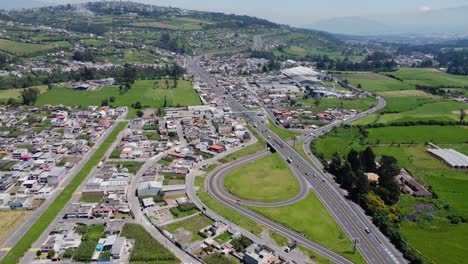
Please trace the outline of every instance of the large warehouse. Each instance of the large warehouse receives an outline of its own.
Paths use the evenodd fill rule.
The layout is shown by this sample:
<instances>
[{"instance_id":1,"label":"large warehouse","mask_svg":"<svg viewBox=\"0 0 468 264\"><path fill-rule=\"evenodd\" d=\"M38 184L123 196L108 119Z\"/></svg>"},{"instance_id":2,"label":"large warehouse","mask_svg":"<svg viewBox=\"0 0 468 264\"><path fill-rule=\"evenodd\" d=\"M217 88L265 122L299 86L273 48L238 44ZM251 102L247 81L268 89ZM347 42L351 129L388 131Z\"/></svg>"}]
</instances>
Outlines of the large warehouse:
<instances>
[{"instance_id":1,"label":"large warehouse","mask_svg":"<svg viewBox=\"0 0 468 264\"><path fill-rule=\"evenodd\" d=\"M308 85L321 84L322 82L318 79L322 74L313 70L313 69L307 67L301 66L297 67L296 67L288 69L282 70L282 74L298 83L302 85Z\"/></svg>"},{"instance_id":2,"label":"large warehouse","mask_svg":"<svg viewBox=\"0 0 468 264\"><path fill-rule=\"evenodd\" d=\"M431 148L431 149L426 150L430 153L443 161L453 168L458 169L468 169L468 156L465 155L459 152L452 149Z\"/></svg>"}]
</instances>

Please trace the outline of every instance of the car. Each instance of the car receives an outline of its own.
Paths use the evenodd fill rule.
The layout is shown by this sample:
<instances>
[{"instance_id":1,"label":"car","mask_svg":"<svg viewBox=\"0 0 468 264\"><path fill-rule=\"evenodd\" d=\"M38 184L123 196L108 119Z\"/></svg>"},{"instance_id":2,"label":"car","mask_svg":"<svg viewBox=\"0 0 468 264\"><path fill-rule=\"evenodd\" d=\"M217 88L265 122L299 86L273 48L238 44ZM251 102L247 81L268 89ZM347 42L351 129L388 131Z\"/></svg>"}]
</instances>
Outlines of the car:
<instances>
[{"instance_id":1,"label":"car","mask_svg":"<svg viewBox=\"0 0 468 264\"><path fill-rule=\"evenodd\" d=\"M365 230L366 233L370 233L370 229L366 227Z\"/></svg>"}]
</instances>

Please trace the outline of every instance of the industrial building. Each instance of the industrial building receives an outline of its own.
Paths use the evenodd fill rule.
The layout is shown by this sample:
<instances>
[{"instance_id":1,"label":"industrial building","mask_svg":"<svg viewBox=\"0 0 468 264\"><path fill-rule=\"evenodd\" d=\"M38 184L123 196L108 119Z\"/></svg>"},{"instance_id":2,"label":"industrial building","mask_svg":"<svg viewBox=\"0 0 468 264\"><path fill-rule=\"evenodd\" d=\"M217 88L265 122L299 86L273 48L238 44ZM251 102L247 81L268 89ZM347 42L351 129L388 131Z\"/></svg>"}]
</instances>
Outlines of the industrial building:
<instances>
[{"instance_id":1,"label":"industrial building","mask_svg":"<svg viewBox=\"0 0 468 264\"><path fill-rule=\"evenodd\" d=\"M468 169L468 156L465 155L459 152L452 149L443 149L436 147L438 148L431 148L427 150L430 153L434 156L443 161L451 167L457 169L464 169L464 170Z\"/></svg>"}]
</instances>

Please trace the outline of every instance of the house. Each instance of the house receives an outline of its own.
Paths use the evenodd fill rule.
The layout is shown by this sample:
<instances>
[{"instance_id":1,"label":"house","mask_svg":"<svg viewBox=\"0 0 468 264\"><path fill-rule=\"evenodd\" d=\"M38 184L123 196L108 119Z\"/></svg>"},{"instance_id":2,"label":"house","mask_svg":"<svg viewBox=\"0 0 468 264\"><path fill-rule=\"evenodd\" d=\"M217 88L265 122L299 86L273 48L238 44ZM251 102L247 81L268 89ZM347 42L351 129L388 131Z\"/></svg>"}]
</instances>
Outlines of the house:
<instances>
[{"instance_id":1,"label":"house","mask_svg":"<svg viewBox=\"0 0 468 264\"><path fill-rule=\"evenodd\" d=\"M54 167L49 173L47 177L47 183L50 185L57 185L62 181L66 174L67 170L65 167Z\"/></svg>"},{"instance_id":2,"label":"house","mask_svg":"<svg viewBox=\"0 0 468 264\"><path fill-rule=\"evenodd\" d=\"M270 248L266 246L262 245L259 245L253 244L247 248L243 260L245 264L268 264L273 263L279 259L274 255L274 251Z\"/></svg>"},{"instance_id":3,"label":"house","mask_svg":"<svg viewBox=\"0 0 468 264\"><path fill-rule=\"evenodd\" d=\"M208 148L208 150L213 151L219 153L224 152L226 150L225 147L225 146L214 144L215 145L210 145Z\"/></svg>"},{"instance_id":4,"label":"house","mask_svg":"<svg viewBox=\"0 0 468 264\"><path fill-rule=\"evenodd\" d=\"M41 252L47 252L52 251L59 252L63 239L63 235L59 234L55 234L49 236L44 244L40 247Z\"/></svg>"},{"instance_id":5,"label":"house","mask_svg":"<svg viewBox=\"0 0 468 264\"><path fill-rule=\"evenodd\" d=\"M69 208L65 214L63 218L65 219L86 218L92 218L93 214L93 210L96 206L96 204L94 203L73 203Z\"/></svg>"},{"instance_id":6,"label":"house","mask_svg":"<svg viewBox=\"0 0 468 264\"><path fill-rule=\"evenodd\" d=\"M155 202L154 202L153 198L149 197L149 198L142 199L142 203L144 208L152 207L155 206Z\"/></svg>"},{"instance_id":7,"label":"house","mask_svg":"<svg viewBox=\"0 0 468 264\"><path fill-rule=\"evenodd\" d=\"M120 259L124 251L126 243L126 238L124 237L118 237L115 241L113 247L112 245L111 254L113 259Z\"/></svg>"},{"instance_id":8,"label":"house","mask_svg":"<svg viewBox=\"0 0 468 264\"><path fill-rule=\"evenodd\" d=\"M161 193L162 189L162 182L158 181L145 181L147 182L142 182L138 185L137 192L137 193L139 197L144 196L151 196L158 195Z\"/></svg>"},{"instance_id":9,"label":"house","mask_svg":"<svg viewBox=\"0 0 468 264\"><path fill-rule=\"evenodd\" d=\"M103 245L103 251L110 251L114 245L117 239L117 235L112 235L108 236L105 240L105 241Z\"/></svg>"}]
</instances>

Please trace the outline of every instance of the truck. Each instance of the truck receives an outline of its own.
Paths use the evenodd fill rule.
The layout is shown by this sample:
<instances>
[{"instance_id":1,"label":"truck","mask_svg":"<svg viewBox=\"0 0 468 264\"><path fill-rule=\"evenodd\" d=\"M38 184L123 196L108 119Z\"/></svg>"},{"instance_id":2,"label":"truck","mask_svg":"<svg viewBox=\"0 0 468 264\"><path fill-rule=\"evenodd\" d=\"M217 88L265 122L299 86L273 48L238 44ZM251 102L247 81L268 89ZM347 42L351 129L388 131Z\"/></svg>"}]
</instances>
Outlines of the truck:
<instances>
[{"instance_id":1,"label":"truck","mask_svg":"<svg viewBox=\"0 0 468 264\"><path fill-rule=\"evenodd\" d=\"M286 252L288 253L296 247L297 243L296 241L292 241L285 249L285 253Z\"/></svg>"}]
</instances>

